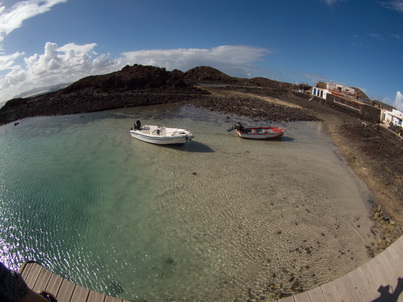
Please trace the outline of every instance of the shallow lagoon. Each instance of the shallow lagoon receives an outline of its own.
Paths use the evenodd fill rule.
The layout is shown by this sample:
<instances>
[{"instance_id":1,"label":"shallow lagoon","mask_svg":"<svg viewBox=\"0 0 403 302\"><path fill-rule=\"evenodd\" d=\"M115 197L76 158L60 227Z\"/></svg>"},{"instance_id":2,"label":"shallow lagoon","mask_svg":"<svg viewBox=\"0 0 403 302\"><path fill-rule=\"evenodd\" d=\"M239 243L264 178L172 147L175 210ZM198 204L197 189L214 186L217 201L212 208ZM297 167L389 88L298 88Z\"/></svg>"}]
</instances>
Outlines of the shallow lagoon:
<instances>
[{"instance_id":1,"label":"shallow lagoon","mask_svg":"<svg viewBox=\"0 0 403 302\"><path fill-rule=\"evenodd\" d=\"M239 120L245 125L267 125L265 121L255 121L190 107L152 106L78 115L25 119L17 127L11 124L0 127L0 195L1 259L15 270L26 260L36 259L54 272L86 287L129 300L166 301L216 301L243 300L254 295L274 298L273 292L291 293L300 289L306 290L342 275L368 260L366 246L374 242L368 208L371 195L345 163L319 122L300 122L281 124L287 128L287 136L280 140L268 141L253 141L240 139L225 130ZM195 134L195 139L183 147L165 147L148 144L131 138L128 130L138 118L146 123L185 128Z\"/></svg>"}]
</instances>

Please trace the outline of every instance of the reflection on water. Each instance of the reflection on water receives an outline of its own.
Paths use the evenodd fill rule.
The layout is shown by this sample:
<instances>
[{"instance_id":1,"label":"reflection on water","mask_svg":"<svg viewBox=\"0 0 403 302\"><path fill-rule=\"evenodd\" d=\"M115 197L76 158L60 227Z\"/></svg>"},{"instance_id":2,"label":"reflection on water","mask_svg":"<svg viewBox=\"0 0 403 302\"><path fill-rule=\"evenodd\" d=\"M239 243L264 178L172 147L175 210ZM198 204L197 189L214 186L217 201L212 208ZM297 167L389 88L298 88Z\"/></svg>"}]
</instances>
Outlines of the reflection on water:
<instances>
[{"instance_id":1,"label":"reflection on water","mask_svg":"<svg viewBox=\"0 0 403 302\"><path fill-rule=\"evenodd\" d=\"M7 125L0 127L0 192L1 260L16 269L26 260L38 260L54 272L91 289L128 299L154 301L214 301L245 300L255 295L274 298L278 292L293 293L331 280L368 260L365 246L374 241L368 217L367 200L372 197L347 167L328 137L322 132L320 123L305 122L281 124L287 128L286 136L280 140L266 141L243 140L225 130L240 119L244 125L264 126L268 122L251 120L188 107L152 106L68 116L26 119L17 126ZM189 129L196 137L182 147L160 147L131 138L128 130L138 118L144 124L158 124Z\"/></svg>"}]
</instances>

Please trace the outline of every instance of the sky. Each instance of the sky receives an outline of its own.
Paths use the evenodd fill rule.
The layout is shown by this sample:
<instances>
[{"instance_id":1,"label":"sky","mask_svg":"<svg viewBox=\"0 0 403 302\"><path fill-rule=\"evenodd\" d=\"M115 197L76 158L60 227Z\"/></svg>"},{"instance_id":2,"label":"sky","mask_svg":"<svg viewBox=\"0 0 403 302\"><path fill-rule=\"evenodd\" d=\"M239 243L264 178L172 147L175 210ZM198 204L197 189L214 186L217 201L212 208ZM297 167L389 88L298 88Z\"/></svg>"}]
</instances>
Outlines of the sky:
<instances>
[{"instance_id":1,"label":"sky","mask_svg":"<svg viewBox=\"0 0 403 302\"><path fill-rule=\"evenodd\" d=\"M141 64L185 71L198 66L211 66L231 76L247 78L262 77L289 83L304 83L315 86L317 81L333 82L359 88L372 99L383 101L403 111L403 0L177 0L0 0L0 102L7 101L24 92L63 83L72 83L86 76L104 74L120 70L127 65Z\"/></svg>"}]
</instances>

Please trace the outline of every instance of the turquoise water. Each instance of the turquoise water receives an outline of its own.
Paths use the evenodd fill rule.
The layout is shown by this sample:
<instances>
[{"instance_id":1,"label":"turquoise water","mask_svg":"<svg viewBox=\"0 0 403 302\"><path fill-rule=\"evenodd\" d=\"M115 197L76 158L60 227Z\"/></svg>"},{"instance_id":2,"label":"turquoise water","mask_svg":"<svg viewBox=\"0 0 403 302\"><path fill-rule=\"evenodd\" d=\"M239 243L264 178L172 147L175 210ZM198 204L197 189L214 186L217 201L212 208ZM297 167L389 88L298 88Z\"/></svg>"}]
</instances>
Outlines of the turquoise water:
<instances>
[{"instance_id":1,"label":"turquoise water","mask_svg":"<svg viewBox=\"0 0 403 302\"><path fill-rule=\"evenodd\" d=\"M281 125L287 127L287 136L279 141L250 141L237 138L234 132L229 133L225 130L241 118L188 107L159 106L132 108L87 114L53 117L41 117L22 120L18 126L11 124L0 127L0 194L1 260L15 270L26 260L37 260L54 272L88 288L128 300L167 301L211 301L246 300L251 291L269 296L268 283L282 284L288 291L294 279L298 279L307 289L344 273L368 260L365 247L375 240L370 230L372 224L368 217L368 201L372 196L346 165L328 136L321 129L321 123L290 123ZM195 140L182 147L165 147L148 144L131 138L128 131L137 119L147 123L188 129L195 135ZM243 124L266 125L265 121L253 121L243 118Z\"/></svg>"}]
</instances>

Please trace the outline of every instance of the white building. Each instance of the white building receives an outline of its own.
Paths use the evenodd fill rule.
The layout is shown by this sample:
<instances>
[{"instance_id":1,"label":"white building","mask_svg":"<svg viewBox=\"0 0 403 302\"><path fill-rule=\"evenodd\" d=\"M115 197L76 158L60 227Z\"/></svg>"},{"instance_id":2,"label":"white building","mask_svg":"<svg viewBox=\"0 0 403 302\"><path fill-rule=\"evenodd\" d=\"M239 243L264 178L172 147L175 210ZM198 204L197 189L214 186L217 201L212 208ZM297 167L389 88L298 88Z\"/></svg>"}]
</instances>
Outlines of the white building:
<instances>
[{"instance_id":1,"label":"white building","mask_svg":"<svg viewBox=\"0 0 403 302\"><path fill-rule=\"evenodd\" d=\"M312 95L325 99L326 99L326 97L329 92L329 90L327 89L320 88L316 87L313 87L312 90Z\"/></svg>"},{"instance_id":2,"label":"white building","mask_svg":"<svg viewBox=\"0 0 403 302\"><path fill-rule=\"evenodd\" d=\"M331 82L327 82L329 83L326 83L326 88L332 91L335 91L351 95L355 95L356 92L355 89L352 88L347 86Z\"/></svg>"},{"instance_id":3,"label":"white building","mask_svg":"<svg viewBox=\"0 0 403 302\"><path fill-rule=\"evenodd\" d=\"M347 97L351 98L356 96L356 92L354 88L331 82L317 82L316 87L312 87L312 95L326 99L327 94L332 94L340 96Z\"/></svg>"},{"instance_id":4,"label":"white building","mask_svg":"<svg viewBox=\"0 0 403 302\"><path fill-rule=\"evenodd\" d=\"M387 111L389 110L382 109L381 114L381 120L386 123L389 124L391 124L395 126L403 127L403 113L398 110L394 109L391 110L393 111Z\"/></svg>"}]
</instances>

